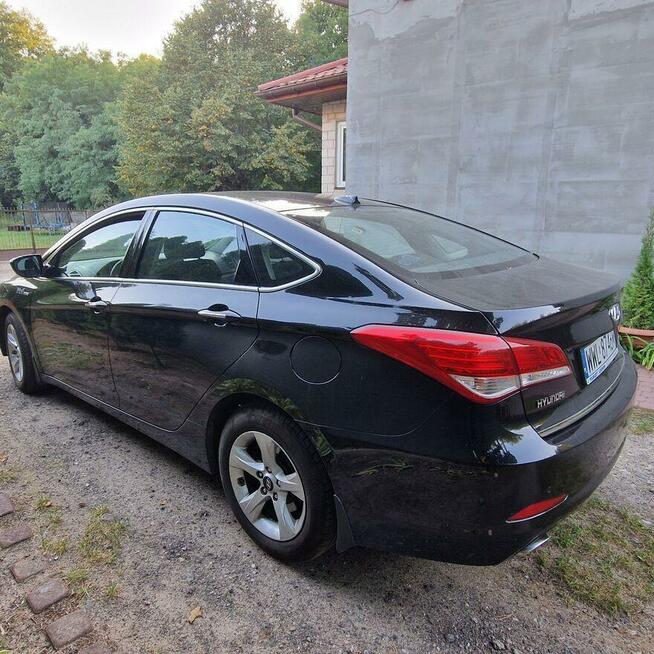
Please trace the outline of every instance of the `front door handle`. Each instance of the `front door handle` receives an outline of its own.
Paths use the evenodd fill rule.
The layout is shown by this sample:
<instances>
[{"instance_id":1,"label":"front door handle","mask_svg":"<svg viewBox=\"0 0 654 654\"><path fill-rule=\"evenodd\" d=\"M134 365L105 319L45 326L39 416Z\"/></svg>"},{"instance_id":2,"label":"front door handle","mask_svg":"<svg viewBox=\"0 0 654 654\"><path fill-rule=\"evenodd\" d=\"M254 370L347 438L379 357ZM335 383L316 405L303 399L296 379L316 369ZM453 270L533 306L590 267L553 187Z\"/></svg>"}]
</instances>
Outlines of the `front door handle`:
<instances>
[{"instance_id":1,"label":"front door handle","mask_svg":"<svg viewBox=\"0 0 654 654\"><path fill-rule=\"evenodd\" d=\"M90 309L93 313L98 314L102 313L106 309L109 307L109 303L100 299L95 299L87 302L85 306Z\"/></svg>"},{"instance_id":2,"label":"front door handle","mask_svg":"<svg viewBox=\"0 0 654 654\"><path fill-rule=\"evenodd\" d=\"M198 316L206 319L223 326L232 320L242 317L238 313L228 309L227 307L223 308L221 306L219 310L218 307L198 311Z\"/></svg>"}]
</instances>

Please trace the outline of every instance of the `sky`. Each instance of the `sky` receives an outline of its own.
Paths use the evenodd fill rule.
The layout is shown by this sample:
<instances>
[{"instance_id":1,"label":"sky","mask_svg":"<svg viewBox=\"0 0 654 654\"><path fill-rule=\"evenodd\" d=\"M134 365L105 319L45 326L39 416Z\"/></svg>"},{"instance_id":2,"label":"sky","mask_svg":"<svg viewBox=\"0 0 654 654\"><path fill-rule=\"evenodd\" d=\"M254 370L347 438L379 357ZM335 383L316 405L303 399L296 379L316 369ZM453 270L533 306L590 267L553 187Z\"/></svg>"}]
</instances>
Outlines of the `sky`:
<instances>
[{"instance_id":1,"label":"sky","mask_svg":"<svg viewBox=\"0 0 654 654\"><path fill-rule=\"evenodd\" d=\"M160 56L162 39L172 30L174 22L190 11L201 0L5 0L13 9L25 9L42 22L58 46L72 46L84 44L91 50L110 50L114 53L123 53L129 56L135 56L143 52ZM297 19L300 9L300 0L275 0L289 20Z\"/></svg>"}]
</instances>

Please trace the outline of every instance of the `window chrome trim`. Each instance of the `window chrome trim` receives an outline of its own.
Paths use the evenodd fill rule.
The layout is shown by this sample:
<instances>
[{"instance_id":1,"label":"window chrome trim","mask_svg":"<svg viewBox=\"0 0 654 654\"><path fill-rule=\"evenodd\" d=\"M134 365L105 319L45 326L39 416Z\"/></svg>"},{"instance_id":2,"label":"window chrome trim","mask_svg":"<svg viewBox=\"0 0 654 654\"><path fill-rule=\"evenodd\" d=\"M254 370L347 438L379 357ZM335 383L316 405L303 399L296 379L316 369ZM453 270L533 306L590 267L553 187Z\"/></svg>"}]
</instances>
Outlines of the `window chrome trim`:
<instances>
[{"instance_id":1,"label":"window chrome trim","mask_svg":"<svg viewBox=\"0 0 654 654\"><path fill-rule=\"evenodd\" d=\"M244 224L245 227L264 237L301 260L312 268L313 272L303 277L284 284L272 287L265 287L257 286L259 292L265 293L285 290L307 282L319 276L322 272L322 267L311 259L296 250L282 241L259 229L248 224Z\"/></svg>"},{"instance_id":2,"label":"window chrome trim","mask_svg":"<svg viewBox=\"0 0 654 654\"><path fill-rule=\"evenodd\" d=\"M56 255L72 240L73 240L86 230L79 229L85 221L69 232L59 241L48 249L43 255L43 259L47 262L47 260ZM148 207L137 208L121 210L98 219L88 225L87 229L97 226L99 227L106 221L125 215L129 215L142 212L144 214L140 219L141 221L150 208Z\"/></svg>"},{"instance_id":3,"label":"window chrome trim","mask_svg":"<svg viewBox=\"0 0 654 654\"><path fill-rule=\"evenodd\" d=\"M240 220L209 210L193 208L164 206L154 206L122 210L106 216L91 224L89 228L95 225L119 216L142 212L152 211L156 213L163 211L180 211L213 217L253 231L276 244L313 268L313 272L303 277L284 284L273 287L249 286L243 285L158 279L111 277L50 277L49 279L60 281L69 280L77 281L96 282L141 283L214 288L233 290L256 291L262 293L268 293L289 289L312 280L322 273L322 267L317 263L288 244L262 230ZM44 257L56 256L67 243L78 234L72 234L64 239L52 253L46 252Z\"/></svg>"}]
</instances>

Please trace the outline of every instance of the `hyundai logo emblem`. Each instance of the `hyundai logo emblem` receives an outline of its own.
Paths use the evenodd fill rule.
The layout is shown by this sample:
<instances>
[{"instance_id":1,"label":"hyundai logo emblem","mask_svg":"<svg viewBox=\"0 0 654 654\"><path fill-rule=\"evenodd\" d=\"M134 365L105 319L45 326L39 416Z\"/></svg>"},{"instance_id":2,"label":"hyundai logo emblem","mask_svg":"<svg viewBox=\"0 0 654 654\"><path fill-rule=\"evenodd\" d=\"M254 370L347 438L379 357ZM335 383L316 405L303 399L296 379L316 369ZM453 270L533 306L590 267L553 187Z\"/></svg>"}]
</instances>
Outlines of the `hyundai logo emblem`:
<instances>
[{"instance_id":1,"label":"hyundai logo emblem","mask_svg":"<svg viewBox=\"0 0 654 654\"><path fill-rule=\"evenodd\" d=\"M620 305L616 303L609 310L609 314L612 319L615 323L619 323L621 318L621 309Z\"/></svg>"}]
</instances>

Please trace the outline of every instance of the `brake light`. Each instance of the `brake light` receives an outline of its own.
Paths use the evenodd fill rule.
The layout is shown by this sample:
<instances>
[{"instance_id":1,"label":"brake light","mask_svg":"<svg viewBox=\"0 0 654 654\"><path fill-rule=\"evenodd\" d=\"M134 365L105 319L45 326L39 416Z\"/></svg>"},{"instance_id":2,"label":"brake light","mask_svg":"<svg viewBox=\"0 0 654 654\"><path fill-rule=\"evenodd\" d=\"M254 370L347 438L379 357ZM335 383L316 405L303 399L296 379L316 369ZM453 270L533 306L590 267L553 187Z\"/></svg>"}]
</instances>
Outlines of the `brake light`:
<instances>
[{"instance_id":1,"label":"brake light","mask_svg":"<svg viewBox=\"0 0 654 654\"><path fill-rule=\"evenodd\" d=\"M568 495L559 495L559 496L531 504L513 515L506 520L507 523L512 523L524 521L538 517L562 504L567 499Z\"/></svg>"},{"instance_id":2,"label":"brake light","mask_svg":"<svg viewBox=\"0 0 654 654\"><path fill-rule=\"evenodd\" d=\"M564 353L557 345L538 341L463 332L412 327L403 327L383 325L369 325L354 330L351 335L360 344L382 353L410 366L435 379L469 399L479 403L490 404L505 398L524 387L566 375L572 372Z\"/></svg>"}]
</instances>

